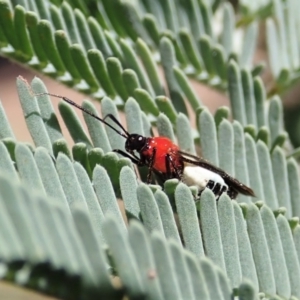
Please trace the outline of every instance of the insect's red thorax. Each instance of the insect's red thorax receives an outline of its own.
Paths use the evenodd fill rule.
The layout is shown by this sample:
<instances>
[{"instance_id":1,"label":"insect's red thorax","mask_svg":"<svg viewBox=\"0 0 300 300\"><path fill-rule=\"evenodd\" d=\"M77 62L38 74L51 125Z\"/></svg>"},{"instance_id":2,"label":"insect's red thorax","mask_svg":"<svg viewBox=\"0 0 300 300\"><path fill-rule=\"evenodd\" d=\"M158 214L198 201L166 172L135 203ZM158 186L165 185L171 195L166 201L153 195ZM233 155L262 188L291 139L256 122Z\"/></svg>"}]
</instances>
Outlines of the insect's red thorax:
<instances>
[{"instance_id":1,"label":"insect's red thorax","mask_svg":"<svg viewBox=\"0 0 300 300\"><path fill-rule=\"evenodd\" d=\"M155 148L156 149L155 160L153 166L154 169L160 172L165 173L167 172L166 165L166 154L170 155L173 161L175 166L178 167L181 165L178 153L179 147L176 145L169 139L165 137L155 137L153 138L148 138L147 141L147 146L145 150L141 152L142 155L148 159L152 159L151 158L153 154L153 149ZM174 171L172 167L170 171Z\"/></svg>"}]
</instances>

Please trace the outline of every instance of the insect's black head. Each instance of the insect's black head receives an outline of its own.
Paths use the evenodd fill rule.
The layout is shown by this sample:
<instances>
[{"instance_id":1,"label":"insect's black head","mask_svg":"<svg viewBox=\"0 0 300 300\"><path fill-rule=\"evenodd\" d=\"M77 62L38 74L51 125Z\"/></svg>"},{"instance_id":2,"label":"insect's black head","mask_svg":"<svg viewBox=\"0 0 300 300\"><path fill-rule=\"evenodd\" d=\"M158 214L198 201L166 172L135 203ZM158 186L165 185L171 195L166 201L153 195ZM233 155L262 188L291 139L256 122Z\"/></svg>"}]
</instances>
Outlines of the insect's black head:
<instances>
[{"instance_id":1,"label":"insect's black head","mask_svg":"<svg viewBox=\"0 0 300 300\"><path fill-rule=\"evenodd\" d=\"M144 146L145 146L147 142L147 138L141 135L137 134L130 134L127 139L126 141L125 146L126 151L130 152L134 150L135 150L138 152L140 152Z\"/></svg>"}]
</instances>

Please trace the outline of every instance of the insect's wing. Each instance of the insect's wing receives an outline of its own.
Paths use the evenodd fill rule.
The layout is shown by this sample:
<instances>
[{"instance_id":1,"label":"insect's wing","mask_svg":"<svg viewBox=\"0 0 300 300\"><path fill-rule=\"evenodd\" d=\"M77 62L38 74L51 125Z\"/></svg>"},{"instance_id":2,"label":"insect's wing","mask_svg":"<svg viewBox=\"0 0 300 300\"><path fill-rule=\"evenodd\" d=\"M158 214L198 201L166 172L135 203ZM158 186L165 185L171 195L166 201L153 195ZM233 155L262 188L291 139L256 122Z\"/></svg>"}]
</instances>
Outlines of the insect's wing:
<instances>
[{"instance_id":1,"label":"insect's wing","mask_svg":"<svg viewBox=\"0 0 300 300\"><path fill-rule=\"evenodd\" d=\"M223 170L215 166L204 159L199 157L182 151L178 151L183 161L189 163L202 167L220 175L224 180L228 186L229 186L235 190L239 193L249 196L255 197L254 191L249 187L245 185L236 179L232 177L227 173Z\"/></svg>"}]
</instances>

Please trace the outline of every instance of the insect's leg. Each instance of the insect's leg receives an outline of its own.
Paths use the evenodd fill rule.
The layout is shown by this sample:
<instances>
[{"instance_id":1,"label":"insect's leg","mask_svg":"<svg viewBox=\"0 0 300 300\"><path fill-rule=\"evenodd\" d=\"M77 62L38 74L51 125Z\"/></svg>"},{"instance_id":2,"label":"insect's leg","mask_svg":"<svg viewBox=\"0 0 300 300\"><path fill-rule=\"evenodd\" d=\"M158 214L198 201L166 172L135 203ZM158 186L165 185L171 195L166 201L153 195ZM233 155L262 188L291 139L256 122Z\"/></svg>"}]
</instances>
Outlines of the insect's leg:
<instances>
[{"instance_id":1,"label":"insect's leg","mask_svg":"<svg viewBox=\"0 0 300 300\"><path fill-rule=\"evenodd\" d=\"M171 159L168 153L167 155L166 153L165 158L165 163L167 174L167 179L171 179L172 177L170 165L171 161L169 160Z\"/></svg>"},{"instance_id":2,"label":"insect's leg","mask_svg":"<svg viewBox=\"0 0 300 300\"><path fill-rule=\"evenodd\" d=\"M202 192L205 190L203 189L201 190L199 190L198 195L199 198L201 198Z\"/></svg>"},{"instance_id":3,"label":"insect's leg","mask_svg":"<svg viewBox=\"0 0 300 300\"><path fill-rule=\"evenodd\" d=\"M178 167L176 166L172 157L170 154L166 154L165 158L165 162L167 173L167 178L170 179L172 178L171 166L172 166L176 174L177 179L179 179L180 180L182 176L181 175Z\"/></svg>"},{"instance_id":4,"label":"insect's leg","mask_svg":"<svg viewBox=\"0 0 300 300\"><path fill-rule=\"evenodd\" d=\"M150 184L152 180L152 173L153 165L155 161L156 152L156 148L154 146L153 150L152 155L149 162L148 168L147 183L148 184Z\"/></svg>"},{"instance_id":5,"label":"insect's leg","mask_svg":"<svg viewBox=\"0 0 300 300\"><path fill-rule=\"evenodd\" d=\"M143 156L139 157L135 155L134 151L130 150L128 150L129 154L137 160L138 160L143 164L141 165L145 165L145 158L144 160Z\"/></svg>"},{"instance_id":6,"label":"insect's leg","mask_svg":"<svg viewBox=\"0 0 300 300\"><path fill-rule=\"evenodd\" d=\"M126 152L122 150L118 149L115 149L112 151L120 154L125 157L130 159L133 163L139 166L143 166L144 164L141 160L134 156L132 156Z\"/></svg>"}]
</instances>

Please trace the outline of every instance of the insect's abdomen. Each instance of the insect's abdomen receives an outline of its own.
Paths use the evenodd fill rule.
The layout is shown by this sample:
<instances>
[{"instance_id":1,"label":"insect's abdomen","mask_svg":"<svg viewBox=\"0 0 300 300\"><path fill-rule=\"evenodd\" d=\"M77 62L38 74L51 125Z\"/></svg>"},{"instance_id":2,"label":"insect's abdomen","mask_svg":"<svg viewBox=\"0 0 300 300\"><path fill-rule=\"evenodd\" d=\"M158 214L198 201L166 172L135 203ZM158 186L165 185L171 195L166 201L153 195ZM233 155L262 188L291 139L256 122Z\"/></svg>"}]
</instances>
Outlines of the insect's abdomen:
<instances>
[{"instance_id":1,"label":"insect's abdomen","mask_svg":"<svg viewBox=\"0 0 300 300\"><path fill-rule=\"evenodd\" d=\"M151 160L153 153L155 147L156 151L154 160L153 167L156 171L158 171L163 173L167 173L166 164L166 155L169 154L174 163L174 165L178 168L180 168L181 164L178 154L178 146L174 144L171 140L165 137L156 137L152 138L149 138L147 142L147 149L144 150L141 154L149 161ZM171 167L171 172L175 172L172 166Z\"/></svg>"},{"instance_id":2,"label":"insect's abdomen","mask_svg":"<svg viewBox=\"0 0 300 300\"><path fill-rule=\"evenodd\" d=\"M189 186L193 185L198 186L199 190L203 190L207 185L209 181L214 181L212 182L218 183L222 186L228 187L223 178L218 174L206 169L199 166L192 165L188 165L184 167L184 168L182 180Z\"/></svg>"}]
</instances>

